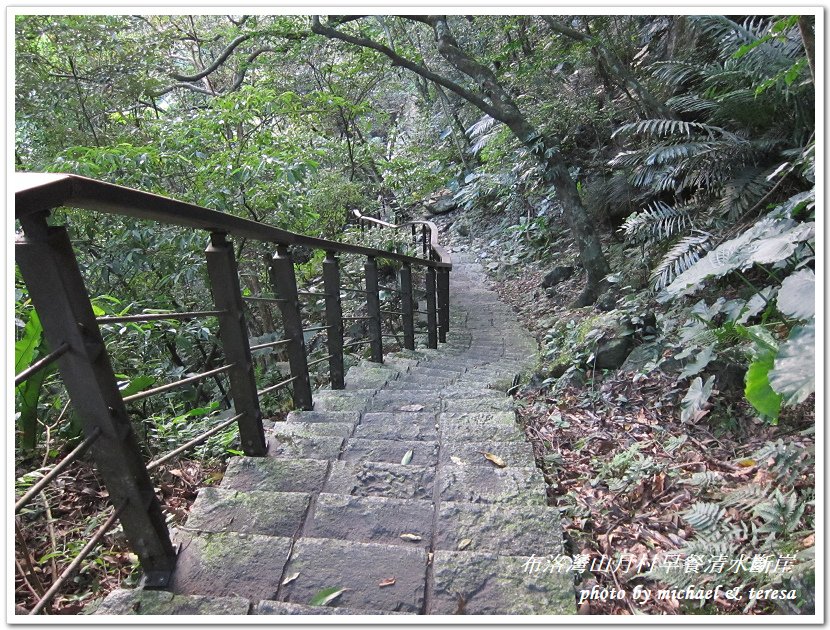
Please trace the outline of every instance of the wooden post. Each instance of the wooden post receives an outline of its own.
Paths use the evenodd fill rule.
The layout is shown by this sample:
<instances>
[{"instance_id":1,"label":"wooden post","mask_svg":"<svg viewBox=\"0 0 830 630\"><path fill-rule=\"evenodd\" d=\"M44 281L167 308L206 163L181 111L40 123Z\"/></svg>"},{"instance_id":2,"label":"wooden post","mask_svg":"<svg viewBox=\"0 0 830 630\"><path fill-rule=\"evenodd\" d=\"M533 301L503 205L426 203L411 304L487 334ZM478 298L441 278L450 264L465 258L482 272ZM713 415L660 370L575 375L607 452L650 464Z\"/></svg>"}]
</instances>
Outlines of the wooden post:
<instances>
[{"instance_id":1,"label":"wooden post","mask_svg":"<svg viewBox=\"0 0 830 630\"><path fill-rule=\"evenodd\" d=\"M109 358L65 227L48 227L47 212L21 218L24 235L16 241L16 260L44 329L44 334L50 347L55 348L66 342L70 348L57 360L60 374L86 436L90 437L97 430L101 432L91 448L96 467L108 491L110 500L116 508L124 506L119 518L131 547L138 557L144 573L146 586L158 588L167 585L175 565L176 556L159 502L157 498L117 384Z\"/></svg>"},{"instance_id":2,"label":"wooden post","mask_svg":"<svg viewBox=\"0 0 830 630\"><path fill-rule=\"evenodd\" d=\"M375 257L369 256L364 266L365 274L365 284L367 296L367 308L369 335L371 351L371 361L382 363L383 359L380 305L377 266Z\"/></svg>"},{"instance_id":3,"label":"wooden post","mask_svg":"<svg viewBox=\"0 0 830 630\"><path fill-rule=\"evenodd\" d=\"M339 262L333 252L327 252L326 258L323 263L323 272L324 290L326 294L325 301L328 348L329 357L330 379L332 389L341 389L345 388L344 377L343 348L343 325L340 292L340 275Z\"/></svg>"},{"instance_id":4,"label":"wooden post","mask_svg":"<svg viewBox=\"0 0 830 630\"><path fill-rule=\"evenodd\" d=\"M399 273L399 283L401 292L402 318L404 343L404 347L411 350L415 350L414 318L411 267L409 263L403 263Z\"/></svg>"},{"instance_id":5,"label":"wooden post","mask_svg":"<svg viewBox=\"0 0 830 630\"><path fill-rule=\"evenodd\" d=\"M438 341L437 327L436 306L436 275L434 267L426 267L426 293L427 315L428 339L428 348L437 349Z\"/></svg>"},{"instance_id":6,"label":"wooden post","mask_svg":"<svg viewBox=\"0 0 830 630\"><path fill-rule=\"evenodd\" d=\"M438 269L437 274L437 301L439 332L439 342L446 343L449 326L449 269Z\"/></svg>"},{"instance_id":7,"label":"wooden post","mask_svg":"<svg viewBox=\"0 0 830 630\"><path fill-rule=\"evenodd\" d=\"M244 414L238 421L241 443L246 456L264 456L267 450L250 348L237 267L233 246L226 238L225 233L212 233L210 243L206 250L207 267L216 308L225 312L219 315L219 333L227 363L233 363L234 367L229 370L230 387L236 414Z\"/></svg>"},{"instance_id":8,"label":"wooden post","mask_svg":"<svg viewBox=\"0 0 830 630\"><path fill-rule=\"evenodd\" d=\"M312 398L302 322L293 259L286 246L279 245L275 256L271 259L270 266L271 279L282 315L285 339L289 340L287 347L288 356L293 382L293 398L295 408L299 410L312 410Z\"/></svg>"}]
</instances>

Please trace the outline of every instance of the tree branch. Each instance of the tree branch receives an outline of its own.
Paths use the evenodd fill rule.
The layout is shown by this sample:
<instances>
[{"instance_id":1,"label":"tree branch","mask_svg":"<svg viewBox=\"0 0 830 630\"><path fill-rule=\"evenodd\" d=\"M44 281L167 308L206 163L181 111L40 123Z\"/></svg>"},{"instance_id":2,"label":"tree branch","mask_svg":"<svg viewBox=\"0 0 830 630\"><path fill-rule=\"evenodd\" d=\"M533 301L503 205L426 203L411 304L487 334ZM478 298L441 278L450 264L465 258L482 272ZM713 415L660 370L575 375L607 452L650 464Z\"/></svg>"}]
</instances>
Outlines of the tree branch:
<instances>
[{"instance_id":1,"label":"tree branch","mask_svg":"<svg viewBox=\"0 0 830 630\"><path fill-rule=\"evenodd\" d=\"M211 65L194 75L186 75L175 73L169 75L174 79L183 82L190 82L199 80L210 74L220 67L224 62L234 51L238 46L252 37L254 33L248 33L239 36L230 43L214 61Z\"/></svg>"},{"instance_id":2,"label":"tree branch","mask_svg":"<svg viewBox=\"0 0 830 630\"><path fill-rule=\"evenodd\" d=\"M388 47L366 38L350 35L324 25L320 21L319 16L315 15L312 19L312 32L334 39L338 39L357 46L374 50L388 57L394 65L403 67L454 92L486 113L497 119L496 109L484 99L456 83L429 70L423 66L399 55ZM404 16L409 20L415 16Z\"/></svg>"}]
</instances>

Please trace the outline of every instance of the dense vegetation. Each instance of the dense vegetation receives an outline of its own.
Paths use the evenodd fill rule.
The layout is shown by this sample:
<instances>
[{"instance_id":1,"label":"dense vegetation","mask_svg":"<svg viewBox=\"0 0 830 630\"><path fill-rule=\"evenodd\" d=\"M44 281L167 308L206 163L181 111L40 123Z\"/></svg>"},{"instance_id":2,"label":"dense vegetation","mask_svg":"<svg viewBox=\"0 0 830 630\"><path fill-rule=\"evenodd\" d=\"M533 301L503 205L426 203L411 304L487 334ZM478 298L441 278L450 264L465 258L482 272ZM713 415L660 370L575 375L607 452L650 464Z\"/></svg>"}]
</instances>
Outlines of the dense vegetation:
<instances>
[{"instance_id":1,"label":"dense vegetation","mask_svg":"<svg viewBox=\"0 0 830 630\"><path fill-rule=\"evenodd\" d=\"M562 513L590 534L576 543L604 553L599 528L590 533L577 485L567 483L574 460L555 460L550 430L589 432L561 418L566 406L609 401L625 386L639 389L644 409L659 399L667 405L646 421L676 428L651 444L629 430L612 459L595 458L584 478L616 495L646 486L689 488L682 514L686 531L667 548L689 555L706 553L792 555L797 571L765 575L775 587L798 589L797 601L710 604L719 611L806 612L812 607L814 504L815 228L814 41L812 16L402 16L16 16L15 159L17 170L70 172L159 193L310 235L351 239L346 220L351 208L388 219L422 216L434 192L453 199L447 234L459 243L499 243L488 267L509 295L527 270L576 266L568 304L546 299L537 284L532 321L543 345L538 371L526 391L528 428L553 487L560 483ZM64 211L97 314L209 308L201 236L138 222ZM112 325L103 331L126 394L212 367L218 352L214 320ZM15 391L19 490L34 482L22 473L41 464L44 471L79 437L77 422L55 373L44 372ZM186 441L202 429L226 397L220 380L132 409L151 455ZM21 520L17 533L38 551L18 550L21 603L48 562L68 558L72 531L81 531L74 505L61 494L43 500L70 516L37 543ZM15 287L16 372L48 351L20 276ZM236 251L249 292L268 281L255 269L267 251L243 241ZM182 464L159 484L195 486L219 465ZM210 462L238 448L232 430L211 439L201 453ZM684 450L701 441L719 446L698 469L682 467ZM101 588L91 568L76 586L82 602ZM649 503L623 505L608 521L633 520ZM259 311L251 320L254 337L271 331L271 314ZM129 568L127 552L114 551L95 562ZM321 260L313 257L300 265L303 276L314 282ZM653 571L651 579L680 587L683 579ZM288 400L273 396L268 411L285 410ZM757 586L748 571L739 580Z\"/></svg>"}]
</instances>

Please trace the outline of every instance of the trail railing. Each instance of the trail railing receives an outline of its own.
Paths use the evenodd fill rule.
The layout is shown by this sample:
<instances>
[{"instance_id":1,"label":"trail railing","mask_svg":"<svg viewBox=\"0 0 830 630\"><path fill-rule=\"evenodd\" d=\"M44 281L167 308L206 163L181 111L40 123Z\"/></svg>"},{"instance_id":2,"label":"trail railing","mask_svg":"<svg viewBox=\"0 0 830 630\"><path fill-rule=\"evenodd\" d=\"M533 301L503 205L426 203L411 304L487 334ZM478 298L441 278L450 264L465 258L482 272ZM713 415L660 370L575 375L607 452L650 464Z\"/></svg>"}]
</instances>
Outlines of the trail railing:
<instances>
[{"instance_id":1,"label":"trail railing","mask_svg":"<svg viewBox=\"0 0 830 630\"><path fill-rule=\"evenodd\" d=\"M16 262L42 325L49 352L15 377L15 386L55 362L71 403L83 425L84 440L15 503L15 515L73 462L89 451L115 509L81 552L29 613L42 611L110 527L120 521L130 547L139 559L147 588L167 586L177 557L149 471L236 423L243 452L249 456L266 456L267 448L260 397L290 387L295 409L311 409L313 396L309 368L327 363L331 388L344 388L344 352L369 345L372 362L383 362L383 325L399 318L404 348L415 349L415 315L426 317L426 346L432 348L445 341L449 323L449 287L450 257L439 244L437 227L428 221L396 225L355 213L360 228L411 231L413 254L409 254L310 237L161 196L74 175L19 173L13 175L16 217L22 230L16 237ZM114 214L202 231L207 235L206 268L215 307L209 310L96 317L66 226L53 226L46 222L53 210L62 207ZM115 323L197 319L216 316L223 354L222 366L123 397L99 326ZM222 374L229 380L228 397L233 402L210 430L152 462L145 462L125 404ZM266 262L272 294L243 295L232 239L247 239L265 243L276 249ZM261 304L276 304L282 316L282 331L269 342L250 344L246 307ZM325 252L322 268L323 291L299 290L292 250L296 245ZM252 351L279 347L287 354L291 377L261 387L256 380ZM346 255L365 257L362 288L342 285L340 257ZM304 326L301 298L323 298L325 306L323 326ZM326 333L326 356L310 361L305 337L309 332ZM397 288L379 284L378 259L399 264ZM357 320L367 322L368 338L344 340L344 323ZM412 268L424 270L425 311L417 310ZM342 300L365 299L365 317L343 316ZM380 289L397 293L400 310L381 309Z\"/></svg>"}]
</instances>

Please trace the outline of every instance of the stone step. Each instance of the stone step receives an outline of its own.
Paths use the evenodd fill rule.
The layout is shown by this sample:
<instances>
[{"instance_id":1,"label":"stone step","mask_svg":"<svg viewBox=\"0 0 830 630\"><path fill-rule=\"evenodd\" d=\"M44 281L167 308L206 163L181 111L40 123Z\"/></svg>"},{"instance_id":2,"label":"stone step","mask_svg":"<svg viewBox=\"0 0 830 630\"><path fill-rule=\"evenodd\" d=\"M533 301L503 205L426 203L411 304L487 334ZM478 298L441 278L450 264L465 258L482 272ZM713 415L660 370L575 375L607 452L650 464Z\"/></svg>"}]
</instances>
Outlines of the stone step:
<instances>
[{"instance_id":1,"label":"stone step","mask_svg":"<svg viewBox=\"0 0 830 630\"><path fill-rule=\"evenodd\" d=\"M290 423L294 422L311 423L315 422L326 423L349 423L353 425L359 422L360 416L360 412L344 411L337 412L333 411L322 412L318 411L291 411L287 416L286 421Z\"/></svg>"},{"instance_id":2,"label":"stone step","mask_svg":"<svg viewBox=\"0 0 830 630\"><path fill-rule=\"evenodd\" d=\"M495 440L470 442L466 441L448 440L443 444L440 454L440 462L445 463L450 463L489 467L494 465L484 457L483 453L490 453L502 459L509 467L534 467L535 461L532 446L527 441L501 441Z\"/></svg>"},{"instance_id":3,"label":"stone step","mask_svg":"<svg viewBox=\"0 0 830 630\"><path fill-rule=\"evenodd\" d=\"M223 597L196 595L179 595L166 591L137 589L119 589L112 592L99 604L94 614L100 615L248 615L252 604L246 599L239 597Z\"/></svg>"},{"instance_id":4,"label":"stone step","mask_svg":"<svg viewBox=\"0 0 830 630\"><path fill-rule=\"evenodd\" d=\"M180 545L175 571L169 590L178 594L223 597L235 596L255 601L277 599L281 578L292 547L292 538L230 532L210 533L176 531L175 539Z\"/></svg>"},{"instance_id":5,"label":"stone step","mask_svg":"<svg viewBox=\"0 0 830 630\"><path fill-rule=\"evenodd\" d=\"M433 530L434 508L432 500L420 499L400 499L372 496L356 496L325 493L319 495L304 531L305 537L378 543L408 547L430 547Z\"/></svg>"},{"instance_id":6,"label":"stone step","mask_svg":"<svg viewBox=\"0 0 830 630\"><path fill-rule=\"evenodd\" d=\"M251 614L256 615L406 615L417 614L413 612L397 612L351 608L324 606L313 606L283 602L269 601L260 601L253 608Z\"/></svg>"},{"instance_id":7,"label":"stone step","mask_svg":"<svg viewBox=\"0 0 830 630\"><path fill-rule=\"evenodd\" d=\"M418 465L358 460L332 462L330 473L323 488L324 492L356 496L375 496L402 499L417 499L432 500L435 480L435 468L431 465Z\"/></svg>"},{"instance_id":8,"label":"stone step","mask_svg":"<svg viewBox=\"0 0 830 630\"><path fill-rule=\"evenodd\" d=\"M221 487L207 487L200 490L187 519L186 530L212 533L221 532L232 532L273 536L292 537L298 534L309 506L311 495L306 493L260 491L262 490L243 491Z\"/></svg>"},{"instance_id":9,"label":"stone step","mask_svg":"<svg viewBox=\"0 0 830 630\"><path fill-rule=\"evenodd\" d=\"M433 589L429 614L474 615L571 615L575 613L574 595L571 574L546 571L533 571L536 562L542 563L540 558L516 556L502 556L492 553L436 550L433 556Z\"/></svg>"},{"instance_id":10,"label":"stone step","mask_svg":"<svg viewBox=\"0 0 830 630\"><path fill-rule=\"evenodd\" d=\"M368 411L380 412L389 412L412 413L424 411L427 412L436 412L440 411L441 405L440 399L435 399L429 400L410 391L404 390L383 390L367 402L366 409Z\"/></svg>"},{"instance_id":11,"label":"stone step","mask_svg":"<svg viewBox=\"0 0 830 630\"><path fill-rule=\"evenodd\" d=\"M322 412L335 411L353 411L363 412L377 389L357 389L355 390L320 390L316 392L313 397L313 410Z\"/></svg>"},{"instance_id":12,"label":"stone step","mask_svg":"<svg viewBox=\"0 0 830 630\"><path fill-rule=\"evenodd\" d=\"M298 492L317 493L322 490L329 468L329 462L310 459L277 459L266 457L234 457L229 462L221 484L223 488L245 491L258 490L277 492Z\"/></svg>"},{"instance_id":13,"label":"stone step","mask_svg":"<svg viewBox=\"0 0 830 630\"><path fill-rule=\"evenodd\" d=\"M412 450L410 463L414 465L427 465L436 466L438 459L438 441L392 439L371 439L354 437L348 439L340 456L341 461L368 461L400 464L408 452Z\"/></svg>"},{"instance_id":14,"label":"stone step","mask_svg":"<svg viewBox=\"0 0 830 630\"><path fill-rule=\"evenodd\" d=\"M291 422L285 421L277 421L271 426L269 430L272 435L307 437L325 436L332 437L346 437L350 436L354 429L355 424L350 422L318 422L314 421L310 422L300 420L295 417Z\"/></svg>"},{"instance_id":15,"label":"stone step","mask_svg":"<svg viewBox=\"0 0 830 630\"><path fill-rule=\"evenodd\" d=\"M472 438L478 441L486 441L525 442L524 434L515 422L515 414L511 412L447 412L438 415L437 420L442 441L447 444L468 440Z\"/></svg>"},{"instance_id":16,"label":"stone step","mask_svg":"<svg viewBox=\"0 0 830 630\"><path fill-rule=\"evenodd\" d=\"M436 413L422 412L368 412L363 415L361 422L355 429L354 438L377 440L401 440L438 441L438 431L436 427Z\"/></svg>"},{"instance_id":17,"label":"stone step","mask_svg":"<svg viewBox=\"0 0 830 630\"><path fill-rule=\"evenodd\" d=\"M423 547L415 545L405 546L328 539L302 538L295 543L290 560L283 574L289 577L297 574L297 578L281 588L277 600L307 605L319 592L330 588L347 589L332 603L332 607L371 609L388 612L421 613L424 607L427 552ZM393 584L386 586L380 585L393 580Z\"/></svg>"},{"instance_id":18,"label":"stone step","mask_svg":"<svg viewBox=\"0 0 830 630\"><path fill-rule=\"evenodd\" d=\"M490 467L450 464L439 468L436 482L441 502L448 501L474 503L489 503L507 505L546 505L545 484L541 473L536 467L511 467L499 468L494 465Z\"/></svg>"},{"instance_id":19,"label":"stone step","mask_svg":"<svg viewBox=\"0 0 830 630\"><path fill-rule=\"evenodd\" d=\"M367 362L361 362L360 364L350 367L345 376L345 385L347 390L366 389L379 389L391 381L395 380L400 374L399 370L379 364Z\"/></svg>"},{"instance_id":20,"label":"stone step","mask_svg":"<svg viewBox=\"0 0 830 630\"><path fill-rule=\"evenodd\" d=\"M553 556L563 553L562 536L558 508L543 506L504 505L445 501L440 504L435 537L435 549L447 551L485 552L509 556Z\"/></svg>"},{"instance_id":21,"label":"stone step","mask_svg":"<svg viewBox=\"0 0 830 630\"><path fill-rule=\"evenodd\" d=\"M267 453L270 458L289 459L301 459L332 460L337 458L344 444L345 437L341 436L317 435L309 433L304 435L278 432L272 430L266 434L268 445ZM312 427L315 423L309 423L307 427ZM351 429L351 425L345 425Z\"/></svg>"}]
</instances>

